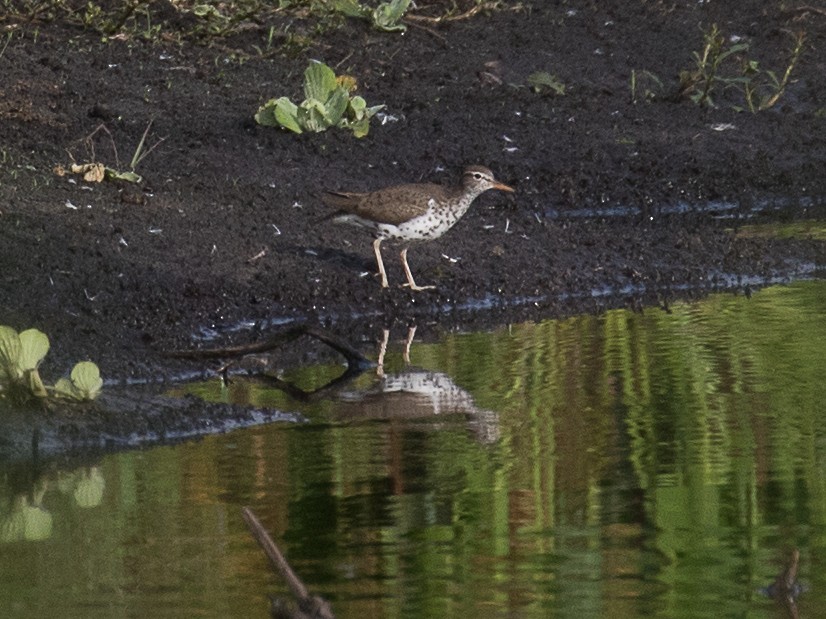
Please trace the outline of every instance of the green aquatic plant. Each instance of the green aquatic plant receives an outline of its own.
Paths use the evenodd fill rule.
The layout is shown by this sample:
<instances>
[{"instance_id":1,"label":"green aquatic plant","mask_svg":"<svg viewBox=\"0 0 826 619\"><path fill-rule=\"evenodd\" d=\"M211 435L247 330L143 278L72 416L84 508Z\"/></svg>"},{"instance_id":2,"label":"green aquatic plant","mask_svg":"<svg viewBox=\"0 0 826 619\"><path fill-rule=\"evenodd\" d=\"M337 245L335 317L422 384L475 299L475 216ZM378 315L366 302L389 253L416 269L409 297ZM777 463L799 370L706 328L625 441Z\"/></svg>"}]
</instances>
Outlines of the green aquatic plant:
<instances>
[{"instance_id":1,"label":"green aquatic plant","mask_svg":"<svg viewBox=\"0 0 826 619\"><path fill-rule=\"evenodd\" d=\"M348 129L358 138L366 136L369 131L370 120L384 105L368 107L364 98L350 94L356 89L355 80L347 76L336 76L333 70L324 63L313 61L305 71L304 93L305 99L299 106L286 97L272 99L259 108L255 116L256 122L264 126L279 126L295 133L320 132L332 127Z\"/></svg>"},{"instance_id":2,"label":"green aquatic plant","mask_svg":"<svg viewBox=\"0 0 826 619\"><path fill-rule=\"evenodd\" d=\"M4 382L10 391L19 393L27 392L36 397L45 397L47 393L38 371L39 365L49 350L49 339L41 332L35 329L26 330L19 334L12 328L0 325L0 374L3 378L0 382L0 387Z\"/></svg>"},{"instance_id":3,"label":"green aquatic plant","mask_svg":"<svg viewBox=\"0 0 826 619\"><path fill-rule=\"evenodd\" d=\"M24 400L29 397L46 398L53 392L60 397L70 398L79 401L93 400L100 392L102 384L98 367L94 363L87 361L77 363L72 370L71 379L60 379L54 387L46 387L39 374L39 366L48 352L50 345L48 337L38 329L30 329L19 333L11 327L0 325L0 397L7 395L18 400Z\"/></svg>"},{"instance_id":4,"label":"green aquatic plant","mask_svg":"<svg viewBox=\"0 0 826 619\"><path fill-rule=\"evenodd\" d=\"M103 385L98 366L92 362L84 361L76 364L73 369L69 378L60 378L53 388L59 396L80 401L86 401L95 399L99 394Z\"/></svg>"}]
</instances>

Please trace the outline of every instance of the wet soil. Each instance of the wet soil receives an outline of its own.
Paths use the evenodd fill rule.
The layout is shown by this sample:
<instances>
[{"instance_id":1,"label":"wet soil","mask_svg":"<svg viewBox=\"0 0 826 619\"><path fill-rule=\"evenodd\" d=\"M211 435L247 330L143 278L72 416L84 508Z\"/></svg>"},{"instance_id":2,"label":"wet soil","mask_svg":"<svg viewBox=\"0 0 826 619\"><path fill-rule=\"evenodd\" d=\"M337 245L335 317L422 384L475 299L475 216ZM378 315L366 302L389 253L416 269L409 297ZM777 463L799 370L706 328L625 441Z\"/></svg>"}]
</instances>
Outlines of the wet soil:
<instances>
[{"instance_id":1,"label":"wet soil","mask_svg":"<svg viewBox=\"0 0 826 619\"><path fill-rule=\"evenodd\" d=\"M291 323L317 323L369 349L383 328L417 324L424 339L447 330L491 328L514 321L605 310L609 307L659 305L721 289L746 291L762 283L816 273L824 264L824 244L814 239L779 239L737 234L738 226L759 219L821 218L826 194L826 14L816 7L740 2L599 1L595 2L503 2L472 17L439 24L417 21L403 34L378 32L363 21L274 13L227 36L194 40L188 35L196 18L159 1L149 10L162 32L146 38L136 26L111 39L64 19L30 22L0 16L6 36L0 46L0 324L44 330L53 344L41 374L54 379L82 359L95 360L109 379L123 381L167 378L194 364L169 359L164 350L247 342ZM317 221L329 212L319 199L324 189L365 190L399 182L456 182L464 164L484 164L517 190L511 195L488 191L442 239L412 247L409 261L419 283L436 284L436 291L414 292L396 286L405 278L392 246L384 248L391 288L380 289L367 233ZM302 75L309 59L319 59L355 78L369 105L385 103L386 123L374 118L369 136L360 140L343 130L301 135L255 125L253 114L266 100L283 95L300 100ZM749 42L748 58L782 76L795 41L791 33L806 31L804 50L784 94L774 107L756 114L733 109L745 103L741 90L716 84L715 107L700 107L679 92L679 71L693 69L692 53L703 47L703 32L714 23L732 41ZM87 182L55 169L95 161L125 171L150 121L146 146L157 145L136 167L144 182ZM564 95L533 91L526 79L539 70L553 74L565 87ZM420 2L422 14L444 7ZM284 351L298 360L304 351Z\"/></svg>"}]
</instances>

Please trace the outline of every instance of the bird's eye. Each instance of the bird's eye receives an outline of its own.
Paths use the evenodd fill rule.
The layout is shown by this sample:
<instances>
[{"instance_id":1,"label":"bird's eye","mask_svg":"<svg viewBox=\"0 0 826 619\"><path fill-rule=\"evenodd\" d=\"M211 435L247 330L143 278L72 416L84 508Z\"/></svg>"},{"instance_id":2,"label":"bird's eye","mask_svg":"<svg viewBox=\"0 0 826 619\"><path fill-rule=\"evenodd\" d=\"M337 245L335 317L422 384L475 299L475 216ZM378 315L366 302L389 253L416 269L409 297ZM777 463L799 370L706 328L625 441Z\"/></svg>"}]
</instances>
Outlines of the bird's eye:
<instances>
[{"instance_id":1,"label":"bird's eye","mask_svg":"<svg viewBox=\"0 0 826 619\"><path fill-rule=\"evenodd\" d=\"M474 173L474 178L479 179L483 178L481 177L483 176L479 173Z\"/></svg>"}]
</instances>

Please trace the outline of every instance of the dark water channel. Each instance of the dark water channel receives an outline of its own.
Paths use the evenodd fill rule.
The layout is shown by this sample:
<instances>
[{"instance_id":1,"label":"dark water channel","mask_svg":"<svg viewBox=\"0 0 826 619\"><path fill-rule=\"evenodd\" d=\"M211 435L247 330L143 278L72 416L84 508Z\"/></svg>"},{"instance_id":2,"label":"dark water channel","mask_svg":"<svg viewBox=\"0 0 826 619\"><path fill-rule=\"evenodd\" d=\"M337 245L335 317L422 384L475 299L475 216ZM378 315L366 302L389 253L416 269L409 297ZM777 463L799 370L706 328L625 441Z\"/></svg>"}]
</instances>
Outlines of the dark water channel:
<instances>
[{"instance_id":1,"label":"dark water channel","mask_svg":"<svg viewBox=\"0 0 826 619\"><path fill-rule=\"evenodd\" d=\"M726 294L665 310L625 311L513 326L490 333L455 334L436 344L413 343L404 361L404 333L391 333L382 376L368 371L334 398L305 403L272 388L240 381L225 389L216 381L194 387L203 397L302 412L310 423L260 426L194 442L108 456L94 466L49 473L28 496L14 496L7 476L0 472L0 617L266 617L269 595L287 592L246 529L239 508L253 508L311 590L328 598L340 618L397 617L786 617L791 610L760 592L782 570L793 549L800 549L799 577L806 589L797 601L800 616L817 617L826 606L826 330L826 282L810 281L767 288L748 298ZM334 377L342 368L333 363L299 369L287 377L308 389Z\"/></svg>"}]
</instances>

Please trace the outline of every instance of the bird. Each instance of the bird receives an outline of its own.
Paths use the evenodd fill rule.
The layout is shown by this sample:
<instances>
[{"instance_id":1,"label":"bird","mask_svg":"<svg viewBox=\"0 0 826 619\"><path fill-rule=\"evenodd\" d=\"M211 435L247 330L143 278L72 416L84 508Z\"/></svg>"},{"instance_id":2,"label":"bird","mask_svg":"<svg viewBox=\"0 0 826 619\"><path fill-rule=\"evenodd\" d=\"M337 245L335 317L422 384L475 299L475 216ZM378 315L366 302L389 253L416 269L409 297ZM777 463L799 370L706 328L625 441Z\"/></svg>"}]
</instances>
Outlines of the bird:
<instances>
[{"instance_id":1,"label":"bird","mask_svg":"<svg viewBox=\"0 0 826 619\"><path fill-rule=\"evenodd\" d=\"M369 229L374 237L373 248L383 289L389 285L381 254L381 244L385 239L406 242L400 256L407 280L406 286L415 291L432 289L436 286L419 286L415 281L407 260L407 254L410 242L436 239L446 233L465 213L476 198L487 190L494 189L507 192L515 192L513 188L496 180L493 173L485 166L472 165L464 168L460 186L450 187L429 183L396 185L364 193L327 191L322 198L326 205L339 209L325 218L338 223L345 223Z\"/></svg>"}]
</instances>

